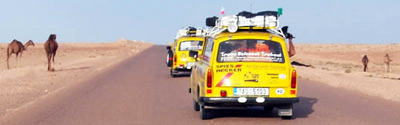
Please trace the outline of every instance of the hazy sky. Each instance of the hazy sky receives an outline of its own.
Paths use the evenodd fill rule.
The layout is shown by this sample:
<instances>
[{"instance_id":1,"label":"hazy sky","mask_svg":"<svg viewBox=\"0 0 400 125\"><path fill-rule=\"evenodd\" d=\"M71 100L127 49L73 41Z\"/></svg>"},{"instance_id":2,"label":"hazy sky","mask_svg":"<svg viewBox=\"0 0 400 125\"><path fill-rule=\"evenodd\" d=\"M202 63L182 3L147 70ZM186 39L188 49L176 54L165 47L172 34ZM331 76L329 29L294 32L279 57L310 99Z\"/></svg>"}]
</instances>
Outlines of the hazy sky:
<instances>
[{"instance_id":1,"label":"hazy sky","mask_svg":"<svg viewBox=\"0 0 400 125\"><path fill-rule=\"evenodd\" d=\"M46 40L51 33L57 34L58 41L63 42L100 42L115 41L122 38L147 41L159 44L173 41L176 34L177 30L185 26L205 27L205 18L210 16L219 15L221 7L225 7L225 15L232 15L244 10L255 12L267 10L276 10L280 7L283 8L283 14L280 19L281 26L286 25L290 26L289 30L296 37L295 42L302 43L399 43L400 38L396 36L400 33L400 0L287 0L170 0L0 0L0 42L11 42L13 38L25 42L31 39L34 41L42 42Z\"/></svg>"}]
</instances>

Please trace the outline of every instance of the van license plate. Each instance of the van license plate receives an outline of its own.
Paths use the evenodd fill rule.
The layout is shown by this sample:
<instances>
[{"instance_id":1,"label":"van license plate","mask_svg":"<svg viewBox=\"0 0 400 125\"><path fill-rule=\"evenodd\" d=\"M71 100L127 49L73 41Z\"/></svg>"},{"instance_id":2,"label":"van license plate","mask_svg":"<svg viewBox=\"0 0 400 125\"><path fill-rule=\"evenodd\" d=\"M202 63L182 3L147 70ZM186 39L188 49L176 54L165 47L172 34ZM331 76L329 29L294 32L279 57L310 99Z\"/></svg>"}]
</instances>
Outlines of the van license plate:
<instances>
[{"instance_id":1,"label":"van license plate","mask_svg":"<svg viewBox=\"0 0 400 125\"><path fill-rule=\"evenodd\" d=\"M234 96L238 96L247 95L245 96L250 95L248 96L257 95L269 95L269 88L234 88Z\"/></svg>"}]
</instances>

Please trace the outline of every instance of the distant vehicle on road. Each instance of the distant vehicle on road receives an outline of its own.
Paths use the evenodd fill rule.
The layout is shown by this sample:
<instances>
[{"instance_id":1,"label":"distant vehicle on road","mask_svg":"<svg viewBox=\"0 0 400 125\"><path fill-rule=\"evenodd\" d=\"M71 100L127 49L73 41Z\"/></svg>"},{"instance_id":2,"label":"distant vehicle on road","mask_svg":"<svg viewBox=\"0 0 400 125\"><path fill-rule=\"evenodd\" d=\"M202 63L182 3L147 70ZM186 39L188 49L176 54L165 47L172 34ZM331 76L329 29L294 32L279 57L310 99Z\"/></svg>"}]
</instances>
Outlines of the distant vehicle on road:
<instances>
[{"instance_id":1,"label":"distant vehicle on road","mask_svg":"<svg viewBox=\"0 0 400 125\"><path fill-rule=\"evenodd\" d=\"M189 55L197 60L192 71L190 79L191 85L189 91L193 99L194 110L201 112L201 119L212 119L211 109L221 107L235 107L262 106L266 111L271 111L276 107L278 110L278 115L285 119L291 119L293 112L293 104L300 101L297 95L297 73L295 68L291 65L287 48L285 41L285 33L281 30L277 29L278 25L278 12L274 11L265 11L255 14L248 12L242 12L237 15L218 18L207 18L206 22L207 26L214 26L206 38L206 44L203 52L190 51Z\"/></svg>"},{"instance_id":2,"label":"distant vehicle on road","mask_svg":"<svg viewBox=\"0 0 400 125\"><path fill-rule=\"evenodd\" d=\"M195 58L191 57L189 57L189 51L195 51L199 53L202 53L203 47L204 44L206 31L199 28L189 27L188 27L178 31L177 35L172 46L167 46L167 66L170 67L170 75L173 77L180 75L179 73L191 72L193 66L195 61Z\"/></svg>"}]
</instances>

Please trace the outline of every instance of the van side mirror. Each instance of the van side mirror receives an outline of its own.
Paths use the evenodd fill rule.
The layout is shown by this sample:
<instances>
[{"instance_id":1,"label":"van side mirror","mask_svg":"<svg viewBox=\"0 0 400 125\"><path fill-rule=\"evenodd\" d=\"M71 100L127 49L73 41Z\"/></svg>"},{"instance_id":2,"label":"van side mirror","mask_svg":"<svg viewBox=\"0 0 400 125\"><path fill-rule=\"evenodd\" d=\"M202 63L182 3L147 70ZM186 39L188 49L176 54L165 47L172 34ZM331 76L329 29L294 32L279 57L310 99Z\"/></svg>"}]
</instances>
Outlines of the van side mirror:
<instances>
[{"instance_id":1,"label":"van side mirror","mask_svg":"<svg viewBox=\"0 0 400 125\"><path fill-rule=\"evenodd\" d=\"M191 57L195 58L196 62L197 61L198 55L198 51L196 51L190 50L189 53L189 57Z\"/></svg>"},{"instance_id":2,"label":"van side mirror","mask_svg":"<svg viewBox=\"0 0 400 125\"><path fill-rule=\"evenodd\" d=\"M171 49L171 46L167 46L166 49L169 50Z\"/></svg>"},{"instance_id":3,"label":"van side mirror","mask_svg":"<svg viewBox=\"0 0 400 125\"><path fill-rule=\"evenodd\" d=\"M287 38L295 38L293 35L288 32L288 26L285 26L281 28L282 32L285 36Z\"/></svg>"},{"instance_id":4,"label":"van side mirror","mask_svg":"<svg viewBox=\"0 0 400 125\"><path fill-rule=\"evenodd\" d=\"M288 26L285 26L281 28L282 32L285 36L286 38L288 35Z\"/></svg>"}]
</instances>

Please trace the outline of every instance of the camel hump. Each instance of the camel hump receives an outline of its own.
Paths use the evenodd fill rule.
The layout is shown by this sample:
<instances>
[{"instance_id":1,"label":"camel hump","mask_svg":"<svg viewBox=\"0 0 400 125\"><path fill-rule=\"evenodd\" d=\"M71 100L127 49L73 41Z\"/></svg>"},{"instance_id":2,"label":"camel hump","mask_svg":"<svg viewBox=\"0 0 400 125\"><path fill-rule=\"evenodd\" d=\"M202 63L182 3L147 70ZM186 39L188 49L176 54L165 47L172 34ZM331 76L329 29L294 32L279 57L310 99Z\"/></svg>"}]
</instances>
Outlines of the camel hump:
<instances>
[{"instance_id":1,"label":"camel hump","mask_svg":"<svg viewBox=\"0 0 400 125\"><path fill-rule=\"evenodd\" d=\"M20 42L19 41L17 42L20 49L25 50L26 50L25 46Z\"/></svg>"},{"instance_id":2,"label":"camel hump","mask_svg":"<svg viewBox=\"0 0 400 125\"><path fill-rule=\"evenodd\" d=\"M44 45L44 47L47 53L52 53L56 51L58 47L58 45L55 40L48 40Z\"/></svg>"},{"instance_id":3,"label":"camel hump","mask_svg":"<svg viewBox=\"0 0 400 125\"><path fill-rule=\"evenodd\" d=\"M13 39L11 43L14 43L19 41L15 39Z\"/></svg>"}]
</instances>

